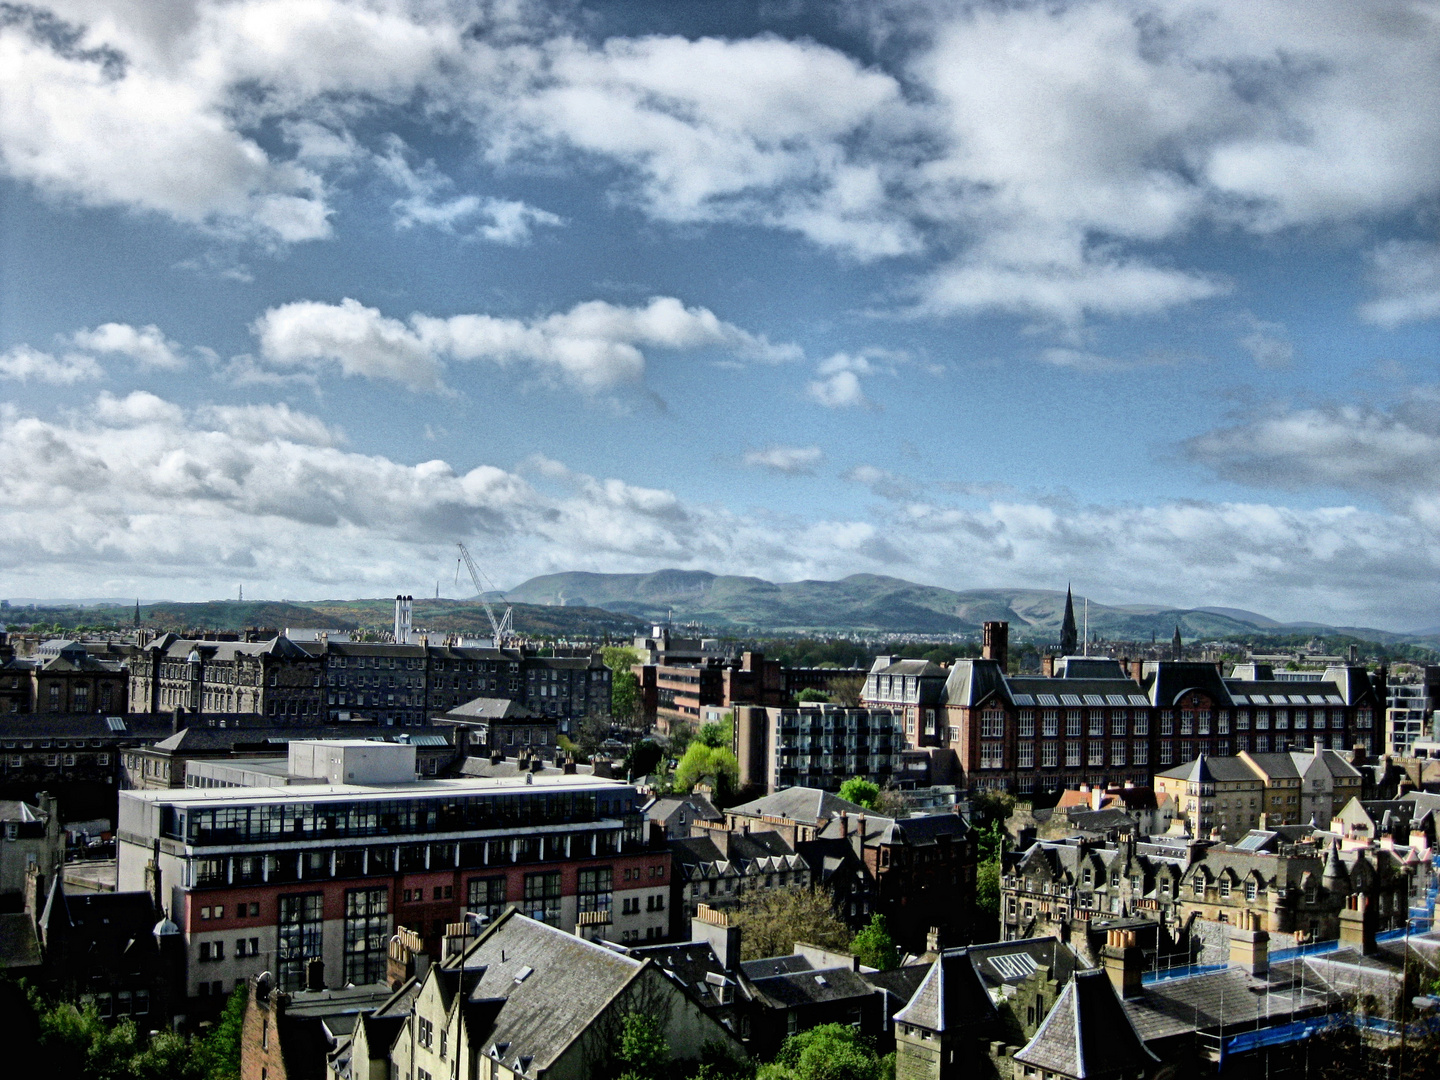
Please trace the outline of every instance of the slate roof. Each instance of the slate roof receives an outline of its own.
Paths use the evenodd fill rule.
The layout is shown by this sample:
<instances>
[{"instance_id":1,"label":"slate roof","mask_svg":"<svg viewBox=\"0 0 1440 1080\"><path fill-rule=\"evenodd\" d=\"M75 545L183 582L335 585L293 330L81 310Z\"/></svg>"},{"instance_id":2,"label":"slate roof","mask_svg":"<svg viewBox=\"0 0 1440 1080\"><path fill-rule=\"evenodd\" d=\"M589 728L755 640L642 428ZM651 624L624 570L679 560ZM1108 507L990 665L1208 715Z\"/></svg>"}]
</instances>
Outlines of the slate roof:
<instances>
[{"instance_id":1,"label":"slate roof","mask_svg":"<svg viewBox=\"0 0 1440 1080\"><path fill-rule=\"evenodd\" d=\"M869 670L870 674L911 676L918 677L943 678L947 674L946 669L931 661L922 659L903 659L893 661L887 665L882 665L878 660Z\"/></svg>"},{"instance_id":2,"label":"slate roof","mask_svg":"<svg viewBox=\"0 0 1440 1080\"><path fill-rule=\"evenodd\" d=\"M782 818L810 825L817 824L820 820L834 817L843 811L853 815L869 813L865 808L821 789L805 787L791 787L731 808L726 812L737 816Z\"/></svg>"},{"instance_id":3,"label":"slate roof","mask_svg":"<svg viewBox=\"0 0 1440 1080\"><path fill-rule=\"evenodd\" d=\"M449 720L466 721L535 718L537 714L521 703L511 698L480 696L454 708L435 718L442 722Z\"/></svg>"},{"instance_id":4,"label":"slate roof","mask_svg":"<svg viewBox=\"0 0 1440 1080\"><path fill-rule=\"evenodd\" d=\"M971 946L966 949L977 974L988 990L994 991L1026 981L1040 966L1049 968L1054 979L1063 985L1079 970L1086 970L1085 965L1067 945L1049 936Z\"/></svg>"},{"instance_id":5,"label":"slate roof","mask_svg":"<svg viewBox=\"0 0 1440 1080\"><path fill-rule=\"evenodd\" d=\"M46 819L46 815L38 808L19 800L7 799L0 799L0 822L11 823L43 823Z\"/></svg>"},{"instance_id":6,"label":"slate roof","mask_svg":"<svg viewBox=\"0 0 1440 1080\"><path fill-rule=\"evenodd\" d=\"M723 822L724 816L704 795L693 793L688 795L680 796L667 795L654 798L643 808L648 818L655 821L667 822L683 808L688 808L691 812L690 819L714 822Z\"/></svg>"},{"instance_id":7,"label":"slate roof","mask_svg":"<svg viewBox=\"0 0 1440 1080\"><path fill-rule=\"evenodd\" d=\"M1008 701L1010 696L1003 671L997 661L980 659L976 660L958 660L952 665L944 687L944 702L949 705L971 707L996 695L1003 701Z\"/></svg>"},{"instance_id":8,"label":"slate roof","mask_svg":"<svg viewBox=\"0 0 1440 1080\"><path fill-rule=\"evenodd\" d=\"M975 1023L994 1016L994 1006L982 983L967 949L953 949L943 951L904 1008L894 1015L895 1022L918 1026L936 1032Z\"/></svg>"},{"instance_id":9,"label":"slate roof","mask_svg":"<svg viewBox=\"0 0 1440 1080\"><path fill-rule=\"evenodd\" d=\"M41 946L34 923L28 914L21 912L0 913L0 971L38 967L42 962Z\"/></svg>"},{"instance_id":10,"label":"slate roof","mask_svg":"<svg viewBox=\"0 0 1440 1080\"><path fill-rule=\"evenodd\" d=\"M1064 990L1029 1043L1014 1055L1015 1060L1027 1065L1083 1080L1144 1071L1159 1063L1159 1059L1147 1049L1106 973L1102 971L1077 972Z\"/></svg>"},{"instance_id":11,"label":"slate roof","mask_svg":"<svg viewBox=\"0 0 1440 1080\"><path fill-rule=\"evenodd\" d=\"M190 726L155 743L150 749L170 753L229 753L238 750L284 752L289 741L333 738L382 740L388 742L413 742L417 735L383 725L347 724L342 728L311 726L271 726L264 722L266 718L245 714L253 722L246 725L228 722L226 727L209 727L210 715L193 717L200 722L197 726Z\"/></svg>"},{"instance_id":12,"label":"slate roof","mask_svg":"<svg viewBox=\"0 0 1440 1080\"><path fill-rule=\"evenodd\" d=\"M863 979L887 995L887 1004L901 1006L912 998L929 973L933 965L930 961L902 966L885 971L862 971L860 974Z\"/></svg>"},{"instance_id":13,"label":"slate roof","mask_svg":"<svg viewBox=\"0 0 1440 1080\"><path fill-rule=\"evenodd\" d=\"M837 967L813 970L797 971L759 977L751 977L751 984L756 997L761 1003L773 1008L792 1008L796 1006L866 998L878 992L874 987L850 967Z\"/></svg>"},{"instance_id":14,"label":"slate roof","mask_svg":"<svg viewBox=\"0 0 1440 1080\"><path fill-rule=\"evenodd\" d=\"M728 840L728 851L724 851L708 836L684 838L670 841L673 859L683 868L688 879L722 877L729 873L748 874L809 869L806 863L775 831L755 833L732 833Z\"/></svg>"},{"instance_id":15,"label":"slate roof","mask_svg":"<svg viewBox=\"0 0 1440 1080\"><path fill-rule=\"evenodd\" d=\"M1162 777L1194 783L1221 783L1244 782L1260 783L1264 780L1241 758L1233 756L1215 756L1202 754L1198 757L1176 767L1156 774ZM1289 757L1282 755L1251 755L1257 758L1264 757Z\"/></svg>"},{"instance_id":16,"label":"slate roof","mask_svg":"<svg viewBox=\"0 0 1440 1080\"><path fill-rule=\"evenodd\" d=\"M933 844L943 835L959 840L969 834L969 825L963 817L952 812L943 812L901 819L895 819L869 813L862 808L860 813L864 815L864 845L881 844L919 846ZM833 818L818 834L822 839L842 839L846 829L852 837L859 832L861 825L860 819L853 815L845 823Z\"/></svg>"},{"instance_id":17,"label":"slate roof","mask_svg":"<svg viewBox=\"0 0 1440 1080\"><path fill-rule=\"evenodd\" d=\"M807 957L799 953L789 955L744 961L740 965L742 973L751 980L798 972L805 972L813 970L813 966Z\"/></svg>"},{"instance_id":18,"label":"slate roof","mask_svg":"<svg viewBox=\"0 0 1440 1080\"><path fill-rule=\"evenodd\" d=\"M1218 704L1230 703L1230 692L1214 664L1199 662L1167 661L1146 664L1144 670L1146 678L1146 692L1152 704L1160 708L1171 708L1183 693L1195 689L1205 692Z\"/></svg>"},{"instance_id":19,"label":"slate roof","mask_svg":"<svg viewBox=\"0 0 1440 1080\"><path fill-rule=\"evenodd\" d=\"M1125 1002L1125 1009L1135 1029L1146 1042L1177 1035L1226 1027L1277 1026L1288 1022L1291 1018L1323 1012L1333 1007L1339 999L1317 981L1300 985L1286 966L1273 964L1267 976L1257 978L1236 967L1153 983L1143 987L1139 995Z\"/></svg>"},{"instance_id":20,"label":"slate roof","mask_svg":"<svg viewBox=\"0 0 1440 1080\"><path fill-rule=\"evenodd\" d=\"M722 987L730 987L735 997L748 998L748 989L734 977L734 973L726 971L708 941L635 947L622 950L638 958L651 960L657 968L700 1003L702 1008L713 1008L730 1002L722 1002L717 991Z\"/></svg>"},{"instance_id":21,"label":"slate roof","mask_svg":"<svg viewBox=\"0 0 1440 1080\"><path fill-rule=\"evenodd\" d=\"M448 971L465 974L466 1008L483 1007L470 1021L483 1028L483 1054L508 1043L501 1059L508 1068L529 1074L548 1068L642 970L643 962L536 921L512 909L501 916L465 952L434 972L442 980ZM530 1059L527 1068L518 1060L524 1056Z\"/></svg>"}]
</instances>

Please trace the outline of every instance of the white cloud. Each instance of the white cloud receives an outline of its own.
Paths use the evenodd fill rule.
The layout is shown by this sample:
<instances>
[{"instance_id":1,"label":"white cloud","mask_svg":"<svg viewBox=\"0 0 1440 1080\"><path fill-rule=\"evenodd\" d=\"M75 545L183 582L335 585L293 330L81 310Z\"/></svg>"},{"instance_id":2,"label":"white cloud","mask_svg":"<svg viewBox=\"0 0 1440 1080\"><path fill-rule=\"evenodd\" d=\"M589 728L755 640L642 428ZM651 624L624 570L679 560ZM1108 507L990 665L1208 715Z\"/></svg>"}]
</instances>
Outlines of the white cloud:
<instances>
[{"instance_id":1,"label":"white cloud","mask_svg":"<svg viewBox=\"0 0 1440 1080\"><path fill-rule=\"evenodd\" d=\"M493 464L460 469L440 459L410 464L344 450L324 423L289 410L186 408L139 391L122 397L103 395L89 408L60 421L0 409L0 456L27 466L0 473L0 588L72 592L89 582L124 580L146 592L190 598L229 592L238 566L269 595L364 595L410 588L452 562L446 545L461 537L486 545L489 573L508 581L565 568L610 571L699 568L788 580L875 571L958 588L1059 583L1076 574L1108 582L1108 601L1235 604L1277 616L1396 626L1430 621L1440 557L1436 517L1407 512L1375 513L1344 506L1299 509L1256 503L1169 502L1154 506L1114 506L995 500L975 511L906 498L868 518L741 514L688 502L674 491L574 471L558 462L532 462L541 486ZM855 481L884 484L895 478L875 467L852 474Z\"/></svg>"},{"instance_id":2,"label":"white cloud","mask_svg":"<svg viewBox=\"0 0 1440 1080\"><path fill-rule=\"evenodd\" d=\"M824 459L824 452L817 446L796 447L775 444L763 448L747 450L742 457L745 465L787 475L809 475Z\"/></svg>"},{"instance_id":3,"label":"white cloud","mask_svg":"<svg viewBox=\"0 0 1440 1080\"><path fill-rule=\"evenodd\" d=\"M529 240L535 226L559 226L565 224L559 216L521 201L473 195L448 196L443 194L455 185L428 163L417 172L405 159L402 146L397 138L387 154L375 158L383 173L407 193L392 205L397 227L407 229L418 225L432 227L444 232L506 245L520 244Z\"/></svg>"},{"instance_id":4,"label":"white cloud","mask_svg":"<svg viewBox=\"0 0 1440 1080\"><path fill-rule=\"evenodd\" d=\"M1259 367L1271 369L1287 368L1295 359L1295 350L1283 324L1261 320L1248 314L1245 319L1249 330L1238 338L1238 342L1251 356Z\"/></svg>"},{"instance_id":5,"label":"white cloud","mask_svg":"<svg viewBox=\"0 0 1440 1080\"><path fill-rule=\"evenodd\" d=\"M103 370L93 358L80 354L66 354L58 356L40 351L21 343L0 354L0 379L27 382L31 381L61 385L71 385L78 382L98 380L104 377Z\"/></svg>"},{"instance_id":6,"label":"white cloud","mask_svg":"<svg viewBox=\"0 0 1440 1080\"><path fill-rule=\"evenodd\" d=\"M895 501L907 501L915 498L921 494L922 488L911 480L884 469L868 464L861 464L847 471L842 478L865 487L878 497Z\"/></svg>"},{"instance_id":7,"label":"white cloud","mask_svg":"<svg viewBox=\"0 0 1440 1080\"><path fill-rule=\"evenodd\" d=\"M185 366L185 360L179 353L179 345L165 338L157 326L149 325L139 328L114 322L104 324L93 329L79 331L71 336L71 342L78 348L97 353L115 353L129 357L143 368L163 370L179 370Z\"/></svg>"},{"instance_id":8,"label":"white cloud","mask_svg":"<svg viewBox=\"0 0 1440 1080\"><path fill-rule=\"evenodd\" d=\"M1386 328L1393 328L1404 323L1440 317L1440 244L1417 242L1390 241L1377 247L1369 253L1370 279L1379 295L1359 308L1362 318Z\"/></svg>"},{"instance_id":9,"label":"white cloud","mask_svg":"<svg viewBox=\"0 0 1440 1080\"><path fill-rule=\"evenodd\" d=\"M1387 410L1364 406L1332 406L1284 411L1206 433L1185 443L1187 456L1215 470L1220 476L1253 486L1290 488L1315 487L1342 489L1372 495L1400 505L1440 488L1440 390L1421 390Z\"/></svg>"},{"instance_id":10,"label":"white cloud","mask_svg":"<svg viewBox=\"0 0 1440 1080\"><path fill-rule=\"evenodd\" d=\"M816 372L818 377L807 384L806 393L813 401L830 408L843 408L869 406L874 404L864 395L860 377L875 374L878 369L868 354L837 353L817 364Z\"/></svg>"},{"instance_id":11,"label":"white cloud","mask_svg":"<svg viewBox=\"0 0 1440 1080\"><path fill-rule=\"evenodd\" d=\"M265 360L285 368L308 367L317 361L339 363L343 374L395 380L419 390L440 388L444 361L489 361L501 364L526 363L544 377L592 392L641 379L645 369L645 349L689 350L721 348L741 357L765 360L787 359L799 354L794 346L776 345L719 319L708 308L688 307L674 298L659 297L642 306L624 307L597 300L583 303L566 312L526 320L471 314L439 318L415 313L406 324L348 298L335 305L305 300L269 310L254 324Z\"/></svg>"}]
</instances>

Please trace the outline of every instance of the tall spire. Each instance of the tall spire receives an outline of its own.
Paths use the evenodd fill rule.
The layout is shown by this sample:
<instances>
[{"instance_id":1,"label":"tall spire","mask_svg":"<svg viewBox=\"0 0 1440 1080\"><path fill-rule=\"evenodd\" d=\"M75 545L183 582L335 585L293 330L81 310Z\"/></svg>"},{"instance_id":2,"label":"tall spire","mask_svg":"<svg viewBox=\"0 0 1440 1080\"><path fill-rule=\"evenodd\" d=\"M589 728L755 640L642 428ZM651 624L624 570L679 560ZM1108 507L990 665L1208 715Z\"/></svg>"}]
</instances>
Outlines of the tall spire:
<instances>
[{"instance_id":1,"label":"tall spire","mask_svg":"<svg viewBox=\"0 0 1440 1080\"><path fill-rule=\"evenodd\" d=\"M1060 645L1061 656L1075 655L1077 648L1077 629L1073 606L1073 599L1070 587L1067 583L1067 594L1061 632Z\"/></svg>"},{"instance_id":2,"label":"tall spire","mask_svg":"<svg viewBox=\"0 0 1440 1080\"><path fill-rule=\"evenodd\" d=\"M1172 659L1177 661L1183 659L1183 645L1180 628L1177 622L1175 629L1172 641Z\"/></svg>"},{"instance_id":3,"label":"tall spire","mask_svg":"<svg viewBox=\"0 0 1440 1080\"><path fill-rule=\"evenodd\" d=\"M136 600L134 614L134 626L138 628L141 624L140 602L138 598Z\"/></svg>"}]
</instances>

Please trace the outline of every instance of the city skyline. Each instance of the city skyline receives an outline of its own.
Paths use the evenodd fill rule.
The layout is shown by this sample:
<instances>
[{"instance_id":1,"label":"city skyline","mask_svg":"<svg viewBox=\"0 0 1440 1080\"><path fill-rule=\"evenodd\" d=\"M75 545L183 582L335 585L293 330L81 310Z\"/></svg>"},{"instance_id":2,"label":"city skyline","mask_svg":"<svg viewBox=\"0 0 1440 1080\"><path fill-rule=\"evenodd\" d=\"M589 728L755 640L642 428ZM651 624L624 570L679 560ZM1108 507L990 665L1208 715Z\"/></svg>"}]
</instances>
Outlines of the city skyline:
<instances>
[{"instance_id":1,"label":"city skyline","mask_svg":"<svg viewBox=\"0 0 1440 1080\"><path fill-rule=\"evenodd\" d=\"M29 596L226 597L427 595L463 539L502 588L543 572L699 569L785 580L877 573L958 589L1062 585L1105 602L1241 607L1273 617L1409 630L1436 625L1440 457L1435 363L1440 300L1440 110L1434 5L1237 3L1014 5L711 4L702 12L663 6L195 3L129 4L55 0L0 21L0 441L10 465L0 489L0 592Z\"/></svg>"}]
</instances>

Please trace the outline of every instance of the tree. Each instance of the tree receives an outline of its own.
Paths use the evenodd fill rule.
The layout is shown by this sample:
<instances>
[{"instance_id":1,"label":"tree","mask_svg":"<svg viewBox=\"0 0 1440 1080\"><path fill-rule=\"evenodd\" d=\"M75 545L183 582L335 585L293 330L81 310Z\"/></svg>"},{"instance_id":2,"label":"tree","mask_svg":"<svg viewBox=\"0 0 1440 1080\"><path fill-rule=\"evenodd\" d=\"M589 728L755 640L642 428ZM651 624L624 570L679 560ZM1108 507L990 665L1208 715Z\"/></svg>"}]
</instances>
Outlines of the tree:
<instances>
[{"instance_id":1,"label":"tree","mask_svg":"<svg viewBox=\"0 0 1440 1080\"><path fill-rule=\"evenodd\" d=\"M674 785L677 791L689 793L698 782L709 781L719 799L731 793L739 783L739 765L735 756L727 747L715 748L698 741L691 743L675 768Z\"/></svg>"},{"instance_id":2,"label":"tree","mask_svg":"<svg viewBox=\"0 0 1440 1080\"><path fill-rule=\"evenodd\" d=\"M897 967L900 961L899 951L889 932L887 921L882 913L874 913L868 925L857 933L850 946L850 951L859 958L862 964L884 971Z\"/></svg>"},{"instance_id":3,"label":"tree","mask_svg":"<svg viewBox=\"0 0 1440 1080\"><path fill-rule=\"evenodd\" d=\"M816 1027L788 1037L772 1063L762 1066L757 1074L757 1080L893 1080L893 1071L887 1076L882 1072L886 1060L877 1055L869 1041L850 1026L832 1023Z\"/></svg>"},{"instance_id":4,"label":"tree","mask_svg":"<svg viewBox=\"0 0 1440 1080\"><path fill-rule=\"evenodd\" d=\"M822 703L827 703L831 701L829 694L816 688L809 688L807 687L799 692L796 696L796 702L801 703L813 702Z\"/></svg>"},{"instance_id":5,"label":"tree","mask_svg":"<svg viewBox=\"0 0 1440 1080\"><path fill-rule=\"evenodd\" d=\"M642 659L633 648L618 646L606 646L601 649L602 661L612 672L611 713L613 720L622 723L630 723L639 719L641 710L639 681L630 668Z\"/></svg>"},{"instance_id":6,"label":"tree","mask_svg":"<svg viewBox=\"0 0 1440 1080\"><path fill-rule=\"evenodd\" d=\"M241 1044L244 1016L248 1000L248 988L243 984L237 986L230 996L218 1022L207 1036L196 1045L195 1052L205 1080L238 1080L240 1072Z\"/></svg>"},{"instance_id":7,"label":"tree","mask_svg":"<svg viewBox=\"0 0 1440 1080\"><path fill-rule=\"evenodd\" d=\"M979 912L993 920L998 920L1000 913L1000 861L998 856L980 863L977 868L975 894L975 903Z\"/></svg>"},{"instance_id":8,"label":"tree","mask_svg":"<svg viewBox=\"0 0 1440 1080\"><path fill-rule=\"evenodd\" d=\"M653 1017L641 1013L631 1012L624 1017L617 1060L621 1068L621 1080L659 1080L670 1058L670 1049L659 1024Z\"/></svg>"},{"instance_id":9,"label":"tree","mask_svg":"<svg viewBox=\"0 0 1440 1080\"><path fill-rule=\"evenodd\" d=\"M631 780L654 773L662 760L662 752L658 744L649 739L642 739L633 745L628 752L625 763L626 776Z\"/></svg>"},{"instance_id":10,"label":"tree","mask_svg":"<svg viewBox=\"0 0 1440 1080\"><path fill-rule=\"evenodd\" d=\"M828 949L845 950L852 939L848 927L835 915L828 893L794 888L751 890L743 895L740 902L731 912L732 922L741 929L742 959L748 960L790 954L796 942L803 942Z\"/></svg>"},{"instance_id":11,"label":"tree","mask_svg":"<svg viewBox=\"0 0 1440 1080\"><path fill-rule=\"evenodd\" d=\"M732 745L733 737L733 717L727 714L727 719L723 722L710 721L701 726L695 736L697 741L713 748L728 748Z\"/></svg>"},{"instance_id":12,"label":"tree","mask_svg":"<svg viewBox=\"0 0 1440 1080\"><path fill-rule=\"evenodd\" d=\"M860 705L865 683L865 677L858 675L835 678L829 682L829 692L835 703L850 707L856 707Z\"/></svg>"},{"instance_id":13,"label":"tree","mask_svg":"<svg viewBox=\"0 0 1440 1080\"><path fill-rule=\"evenodd\" d=\"M878 785L862 777L857 776L845 781L841 786L838 793L840 798L857 804L872 811L877 810L880 793L880 789Z\"/></svg>"}]
</instances>

